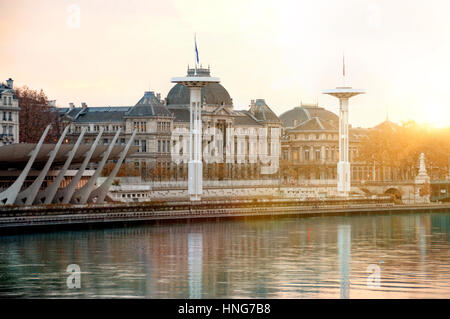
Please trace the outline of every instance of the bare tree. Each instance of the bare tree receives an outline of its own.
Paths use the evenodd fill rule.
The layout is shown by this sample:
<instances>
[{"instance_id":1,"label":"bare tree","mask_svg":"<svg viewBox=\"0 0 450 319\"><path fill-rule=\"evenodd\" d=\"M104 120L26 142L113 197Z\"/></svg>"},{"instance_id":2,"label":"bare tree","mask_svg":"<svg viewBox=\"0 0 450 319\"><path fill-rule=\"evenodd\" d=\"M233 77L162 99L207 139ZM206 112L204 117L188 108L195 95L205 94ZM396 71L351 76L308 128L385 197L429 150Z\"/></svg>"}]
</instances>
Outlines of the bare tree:
<instances>
[{"instance_id":1,"label":"bare tree","mask_svg":"<svg viewBox=\"0 0 450 319\"><path fill-rule=\"evenodd\" d=\"M52 125L50 130L46 137L45 142L48 143L56 143L60 136L62 131L62 123L59 114L55 108L51 106L46 95L41 88L41 91L33 90L25 86L20 88L15 88L15 93L19 101L19 106L21 109L19 113L19 138L20 142L31 143L37 143L48 123Z\"/></svg>"}]
</instances>

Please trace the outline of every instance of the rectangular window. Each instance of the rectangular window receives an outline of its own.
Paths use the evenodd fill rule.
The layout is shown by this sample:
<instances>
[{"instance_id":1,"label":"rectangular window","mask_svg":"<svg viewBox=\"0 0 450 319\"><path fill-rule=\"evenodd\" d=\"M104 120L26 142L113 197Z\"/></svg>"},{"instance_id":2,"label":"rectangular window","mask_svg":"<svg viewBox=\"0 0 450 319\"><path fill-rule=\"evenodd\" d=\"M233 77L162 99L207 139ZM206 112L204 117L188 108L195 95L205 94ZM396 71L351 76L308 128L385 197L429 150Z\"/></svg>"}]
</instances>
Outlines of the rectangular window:
<instances>
[{"instance_id":1,"label":"rectangular window","mask_svg":"<svg viewBox=\"0 0 450 319\"><path fill-rule=\"evenodd\" d=\"M170 153L170 141L167 141L167 152Z\"/></svg>"},{"instance_id":2,"label":"rectangular window","mask_svg":"<svg viewBox=\"0 0 450 319\"><path fill-rule=\"evenodd\" d=\"M9 126L9 135L12 136L13 134L13 126Z\"/></svg>"},{"instance_id":3,"label":"rectangular window","mask_svg":"<svg viewBox=\"0 0 450 319\"><path fill-rule=\"evenodd\" d=\"M106 138L103 139L103 144L106 145L108 144L108 139Z\"/></svg>"},{"instance_id":4,"label":"rectangular window","mask_svg":"<svg viewBox=\"0 0 450 319\"><path fill-rule=\"evenodd\" d=\"M3 128L2 134L5 134L6 136L7 132L7 126L5 125L3 125L2 130Z\"/></svg>"},{"instance_id":5,"label":"rectangular window","mask_svg":"<svg viewBox=\"0 0 450 319\"><path fill-rule=\"evenodd\" d=\"M161 151L161 142L162 141L158 140L158 153L162 152Z\"/></svg>"},{"instance_id":6,"label":"rectangular window","mask_svg":"<svg viewBox=\"0 0 450 319\"><path fill-rule=\"evenodd\" d=\"M3 121L6 121L7 118L6 115L7 114L5 110L3 113Z\"/></svg>"},{"instance_id":7,"label":"rectangular window","mask_svg":"<svg viewBox=\"0 0 450 319\"><path fill-rule=\"evenodd\" d=\"M11 97L8 97L8 104L11 105L12 105Z\"/></svg>"},{"instance_id":8,"label":"rectangular window","mask_svg":"<svg viewBox=\"0 0 450 319\"><path fill-rule=\"evenodd\" d=\"M125 145L125 138L121 138L120 143L121 145Z\"/></svg>"},{"instance_id":9,"label":"rectangular window","mask_svg":"<svg viewBox=\"0 0 450 319\"><path fill-rule=\"evenodd\" d=\"M3 104L6 105L7 105L7 97L3 97Z\"/></svg>"},{"instance_id":10,"label":"rectangular window","mask_svg":"<svg viewBox=\"0 0 450 319\"><path fill-rule=\"evenodd\" d=\"M147 152L146 147L146 140L141 140L141 151L143 152Z\"/></svg>"},{"instance_id":11,"label":"rectangular window","mask_svg":"<svg viewBox=\"0 0 450 319\"><path fill-rule=\"evenodd\" d=\"M166 144L166 141L161 142L163 143L162 146L163 144L162 148L162 152L165 153L166 149L165 151L166 146L165 148Z\"/></svg>"}]
</instances>

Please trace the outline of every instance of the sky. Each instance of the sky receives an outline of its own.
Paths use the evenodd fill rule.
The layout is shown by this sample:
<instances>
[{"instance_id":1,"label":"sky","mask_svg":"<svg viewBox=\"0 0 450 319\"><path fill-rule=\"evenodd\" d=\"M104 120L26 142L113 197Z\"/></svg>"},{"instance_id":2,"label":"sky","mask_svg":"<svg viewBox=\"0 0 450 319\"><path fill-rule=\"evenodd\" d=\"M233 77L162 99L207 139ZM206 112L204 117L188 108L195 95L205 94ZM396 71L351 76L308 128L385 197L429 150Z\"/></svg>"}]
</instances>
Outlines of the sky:
<instances>
[{"instance_id":1,"label":"sky","mask_svg":"<svg viewBox=\"0 0 450 319\"><path fill-rule=\"evenodd\" d=\"M248 109L251 100L262 97L278 116L301 103L316 103L337 114L339 101L320 92L342 85L342 60L345 53L346 85L366 90L366 94L351 98L349 122L354 126L371 127L385 120L387 113L393 122L412 120L441 127L450 125L450 90L447 83L450 72L450 1L386 0L298 0L294 1L242 0L125 0L0 0L0 81L12 77L15 85L44 90L48 97L56 100L58 106L66 107L70 101L78 106L84 101L90 106L133 106L147 90L158 92L165 97L172 86L171 77L184 76L188 65L194 64L194 36L196 32L200 63L204 66L210 65L212 76L218 77L233 99L235 109Z\"/></svg>"}]
</instances>

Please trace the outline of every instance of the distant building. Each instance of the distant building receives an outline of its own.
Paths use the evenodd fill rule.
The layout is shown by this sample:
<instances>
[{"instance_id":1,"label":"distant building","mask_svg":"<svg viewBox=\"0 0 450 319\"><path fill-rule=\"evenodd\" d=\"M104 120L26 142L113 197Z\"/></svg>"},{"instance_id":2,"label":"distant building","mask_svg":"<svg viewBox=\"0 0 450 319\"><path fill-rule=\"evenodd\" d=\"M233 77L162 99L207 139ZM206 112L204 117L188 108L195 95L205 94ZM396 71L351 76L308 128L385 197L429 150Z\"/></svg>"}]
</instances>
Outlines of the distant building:
<instances>
[{"instance_id":1,"label":"distant building","mask_svg":"<svg viewBox=\"0 0 450 319\"><path fill-rule=\"evenodd\" d=\"M0 144L3 145L11 144L19 142L19 111L20 111L18 99L14 92L13 85L13 81L10 77L5 83L0 83L0 129L1 127L0 136Z\"/></svg>"},{"instance_id":2,"label":"distant building","mask_svg":"<svg viewBox=\"0 0 450 319\"><path fill-rule=\"evenodd\" d=\"M301 104L301 106L293 108L280 115L283 126L281 144L282 148L280 162L281 175L284 183L306 183L310 182L319 184L328 182L333 183L337 176L337 164L339 156L339 117L335 114L316 104ZM379 163L369 163L358 160L359 146L362 139L372 130L399 130L399 125L387 120L372 128L349 128L349 158L351 165L351 180L355 182L368 182L391 181L410 180L415 177L416 171L402 171L397 168L386 166Z\"/></svg>"},{"instance_id":3,"label":"distant building","mask_svg":"<svg viewBox=\"0 0 450 319\"><path fill-rule=\"evenodd\" d=\"M108 144L120 127L122 131L118 143L125 144L134 129L138 128L138 133L135 139L135 145L140 149L128 158L144 179L184 180L187 176L187 163L176 163L172 161L171 152L177 142L172 139L172 131L182 128L189 129L190 117L190 97L189 88L177 83L169 92L165 100L161 100L160 94L152 92L145 92L144 96L133 106L88 107L85 103L80 107L76 107L72 104L67 108L59 109L65 122L70 124L69 140L73 144L84 126L87 130L85 137L85 143L92 143L99 130L103 127L102 143ZM227 90L220 84L215 83L202 88L201 97L203 104L202 114L203 130L214 128L218 129L222 132L223 140L225 146L227 128L241 129L242 133L247 133L256 128L281 129L281 122L264 100L260 99L251 102L249 110L238 111L233 109L233 102ZM225 160L230 151L224 146L223 159L217 163L204 163L203 174L206 179L254 179L266 177L272 178L275 176L261 176L258 163L251 163L248 155L239 163L229 164ZM243 146L238 146L235 140L235 150L239 147L248 151L251 140L246 138ZM196 74L210 76L210 69L198 68ZM278 136L277 141L268 140L269 145L275 143L279 150L280 141ZM188 75L192 75L195 70L187 68Z\"/></svg>"}]
</instances>

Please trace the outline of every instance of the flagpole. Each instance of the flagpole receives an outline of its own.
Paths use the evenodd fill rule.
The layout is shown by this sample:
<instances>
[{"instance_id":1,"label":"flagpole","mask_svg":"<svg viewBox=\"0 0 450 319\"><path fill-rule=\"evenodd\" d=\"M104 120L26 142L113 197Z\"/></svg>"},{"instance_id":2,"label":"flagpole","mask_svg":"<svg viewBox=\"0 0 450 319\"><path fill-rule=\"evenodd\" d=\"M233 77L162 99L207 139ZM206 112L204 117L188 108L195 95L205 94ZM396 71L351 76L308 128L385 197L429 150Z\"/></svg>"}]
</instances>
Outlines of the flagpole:
<instances>
[{"instance_id":1,"label":"flagpole","mask_svg":"<svg viewBox=\"0 0 450 319\"><path fill-rule=\"evenodd\" d=\"M194 33L194 38L195 48L194 53L195 69L195 73L193 74L197 75L197 50L196 37L196 33Z\"/></svg>"},{"instance_id":2,"label":"flagpole","mask_svg":"<svg viewBox=\"0 0 450 319\"><path fill-rule=\"evenodd\" d=\"M343 86L344 88L346 83L345 82L345 52L343 52Z\"/></svg>"}]
</instances>

